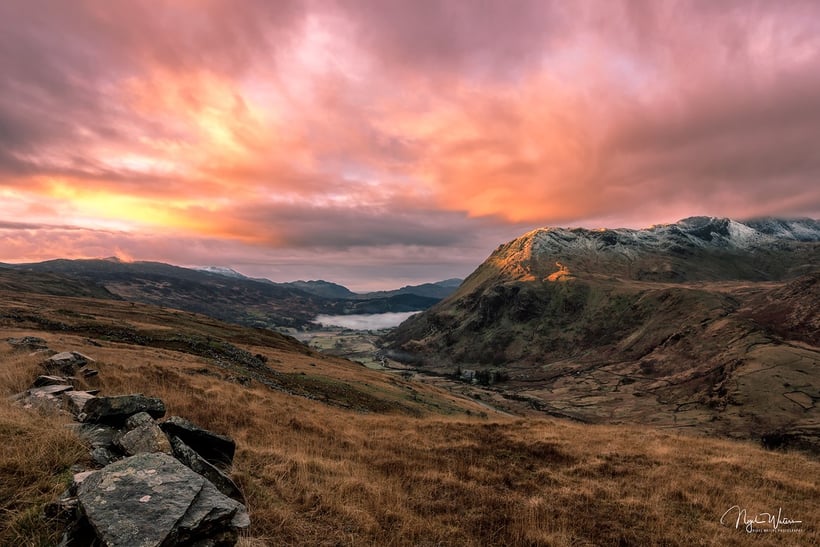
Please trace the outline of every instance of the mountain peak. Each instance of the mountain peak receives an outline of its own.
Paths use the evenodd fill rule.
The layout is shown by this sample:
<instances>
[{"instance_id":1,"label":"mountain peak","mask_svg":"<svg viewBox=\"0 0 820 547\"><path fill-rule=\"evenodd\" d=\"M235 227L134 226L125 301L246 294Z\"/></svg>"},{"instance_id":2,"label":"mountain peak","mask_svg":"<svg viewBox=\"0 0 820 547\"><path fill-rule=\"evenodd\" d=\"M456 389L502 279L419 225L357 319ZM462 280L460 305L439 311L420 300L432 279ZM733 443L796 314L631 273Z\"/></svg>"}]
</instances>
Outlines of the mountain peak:
<instances>
[{"instance_id":1,"label":"mountain peak","mask_svg":"<svg viewBox=\"0 0 820 547\"><path fill-rule=\"evenodd\" d=\"M807 264L816 263L820 251L815 243L820 241L820 222L812 219L761 219L743 222L721 217L695 216L670 224L655 225L645 229L605 228L596 229L549 227L535 229L512 241L498 247L488 260L488 267L509 278L524 280L545 279L555 272L555 264L560 263L575 275L617 277L626 279L680 281L746 279L756 280L777 279L805 270Z\"/></svg>"}]
</instances>

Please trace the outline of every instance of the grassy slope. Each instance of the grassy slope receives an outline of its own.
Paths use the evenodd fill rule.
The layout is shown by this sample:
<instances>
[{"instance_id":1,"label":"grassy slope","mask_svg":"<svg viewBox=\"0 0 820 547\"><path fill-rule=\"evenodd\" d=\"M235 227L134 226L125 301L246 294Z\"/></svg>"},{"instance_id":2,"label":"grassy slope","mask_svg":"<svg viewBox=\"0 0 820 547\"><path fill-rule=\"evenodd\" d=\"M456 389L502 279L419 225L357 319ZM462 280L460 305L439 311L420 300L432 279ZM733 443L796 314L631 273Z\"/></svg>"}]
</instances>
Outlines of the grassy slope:
<instances>
[{"instance_id":1,"label":"grassy slope","mask_svg":"<svg viewBox=\"0 0 820 547\"><path fill-rule=\"evenodd\" d=\"M755 513L783 508L785 516L806 521L800 534L763 534L755 538L762 544L810 544L820 541L816 515L820 514L819 463L800 455L768 452L746 443L685 437L647 428L584 425L548 419L479 418L480 407L414 381L410 382L337 359L324 358L279 335L221 324L203 317L127 303L1 293L0 298L0 337L36 335L46 338L53 349L81 351L94 357L101 375L91 381L105 393L141 392L164 398L171 412L237 438L239 447L232 474L245 493L254 523L244 545L468 545L747 544L750 538L742 531L719 526L720 515L736 503ZM5 398L25 388L39 371L40 356L17 352L0 342L0 490L0 545L48 545L55 527L41 520L39 508L64 487L69 466L83 456L77 441L64 429L64 418L20 410ZM267 365L249 358L258 354L267 358ZM89 336L101 346L89 345Z\"/></svg>"}]
</instances>

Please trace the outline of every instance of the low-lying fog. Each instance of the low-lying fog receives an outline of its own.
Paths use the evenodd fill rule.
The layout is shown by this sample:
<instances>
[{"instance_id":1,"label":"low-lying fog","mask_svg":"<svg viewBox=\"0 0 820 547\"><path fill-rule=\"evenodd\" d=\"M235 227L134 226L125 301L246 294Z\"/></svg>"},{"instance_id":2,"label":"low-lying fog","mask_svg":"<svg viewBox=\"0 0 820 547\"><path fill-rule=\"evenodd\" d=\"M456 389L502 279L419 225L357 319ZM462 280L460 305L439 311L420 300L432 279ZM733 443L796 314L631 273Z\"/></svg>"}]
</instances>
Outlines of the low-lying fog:
<instances>
[{"instance_id":1,"label":"low-lying fog","mask_svg":"<svg viewBox=\"0 0 820 547\"><path fill-rule=\"evenodd\" d=\"M319 315L312 321L326 327L335 326L357 330L376 330L395 327L411 316L419 312L415 311L413 312L396 312L377 314L329 315Z\"/></svg>"}]
</instances>

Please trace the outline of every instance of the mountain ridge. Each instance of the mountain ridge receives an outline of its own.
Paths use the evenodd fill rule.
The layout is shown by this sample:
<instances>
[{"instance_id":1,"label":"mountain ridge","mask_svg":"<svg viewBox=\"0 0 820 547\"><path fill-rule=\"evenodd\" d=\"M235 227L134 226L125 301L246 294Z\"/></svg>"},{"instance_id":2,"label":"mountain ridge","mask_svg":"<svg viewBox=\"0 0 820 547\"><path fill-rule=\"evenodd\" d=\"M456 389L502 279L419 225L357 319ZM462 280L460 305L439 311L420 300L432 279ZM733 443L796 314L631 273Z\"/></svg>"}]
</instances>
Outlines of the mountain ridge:
<instances>
[{"instance_id":1,"label":"mountain ridge","mask_svg":"<svg viewBox=\"0 0 820 547\"><path fill-rule=\"evenodd\" d=\"M403 323L385 339L393 358L416 361L422 369L447 374L466 369L480 371L485 377L503 379L494 387L509 397L523 398L544 411L593 422L626 421L693 428L714 434L756 437L778 431L797 444L819 450L820 419L815 402L820 399L820 349L818 343L820 296L820 229L816 220L767 220L760 225L710 217L693 217L677 223L638 230L537 229L498 247L451 296ZM778 383L767 386L759 370L766 370ZM803 404L788 401L796 389Z\"/></svg>"},{"instance_id":2,"label":"mountain ridge","mask_svg":"<svg viewBox=\"0 0 820 547\"><path fill-rule=\"evenodd\" d=\"M267 280L250 278L232 270L221 268L192 269L154 261L124 261L114 257L99 259L57 259L36 263L3 265L8 269L20 272L34 272L42 275L51 274L70 278L85 295L93 284L100 288L98 296L113 297L204 314L218 319L248 326L271 328L310 328L318 314L336 315L418 311L426 309L442 298L397 291L358 296L341 286L322 281L312 282L277 283Z\"/></svg>"}]
</instances>

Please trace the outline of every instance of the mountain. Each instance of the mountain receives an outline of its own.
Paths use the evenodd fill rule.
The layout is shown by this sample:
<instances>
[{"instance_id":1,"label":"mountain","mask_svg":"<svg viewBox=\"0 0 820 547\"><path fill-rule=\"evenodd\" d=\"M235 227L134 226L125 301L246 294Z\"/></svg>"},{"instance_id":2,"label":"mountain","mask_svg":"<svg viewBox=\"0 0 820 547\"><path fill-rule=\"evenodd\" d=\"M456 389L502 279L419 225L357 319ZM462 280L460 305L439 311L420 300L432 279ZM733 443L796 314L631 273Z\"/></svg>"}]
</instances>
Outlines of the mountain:
<instances>
[{"instance_id":1,"label":"mountain","mask_svg":"<svg viewBox=\"0 0 820 547\"><path fill-rule=\"evenodd\" d=\"M24 272L6 264L0 264L0 291L20 292L42 294L57 296L82 297L106 299L120 299L116 295L99 285L92 282L70 279L63 276L48 273Z\"/></svg>"},{"instance_id":2,"label":"mountain","mask_svg":"<svg viewBox=\"0 0 820 547\"><path fill-rule=\"evenodd\" d=\"M274 282L266 279L256 278L254 280L270 283L285 288L292 288L326 298L336 299L381 300L401 295L409 295L438 300L445 298L454 292L459 286L463 279L453 278L441 281L416 285L408 285L399 289L383 291L376 291L364 293L356 293L342 285L322 280L282 282ZM196 269L228 276L250 279L230 268L215 267L205 267Z\"/></svg>"},{"instance_id":3,"label":"mountain","mask_svg":"<svg viewBox=\"0 0 820 547\"><path fill-rule=\"evenodd\" d=\"M124 262L114 259L69 260L59 259L38 263L13 265L18 270L57 274L88 283L94 283L123 299L204 314L222 320L251 326L266 327L282 326L299 327L308 324L318 314L333 308L333 303L314 295L290 288L285 288L251 279L179 267L157 262Z\"/></svg>"},{"instance_id":4,"label":"mountain","mask_svg":"<svg viewBox=\"0 0 820 547\"><path fill-rule=\"evenodd\" d=\"M196 270L215 274L222 275L228 277L243 279L249 279L248 277L228 267L214 266L206 266L202 267L193 268Z\"/></svg>"},{"instance_id":5,"label":"mountain","mask_svg":"<svg viewBox=\"0 0 820 547\"><path fill-rule=\"evenodd\" d=\"M53 283L52 291L61 291L67 295L86 296L95 291L98 297L123 299L204 314L221 320L248 326L271 328L278 327L304 328L311 326L314 318L320 314L336 315L420 311L437 303L441 298L404 291L398 291L361 295L353 293L343 286L323 281L300 281L289 283L276 283L266 280L249 278L229 268L213 267L190 269L157 262L137 261L128 263L112 257L103 259L79 260L58 259L39 263L6 265L10 270L35 273L42 276L51 274L71 279L70 284Z\"/></svg>"},{"instance_id":6,"label":"mountain","mask_svg":"<svg viewBox=\"0 0 820 547\"><path fill-rule=\"evenodd\" d=\"M371 298L388 297L400 295L415 295L430 298L439 299L444 299L453 293L460 286L463 281L462 279L453 278L442 281L417 285L408 285L396 290L388 291L380 291L361 294L356 297L361 298Z\"/></svg>"},{"instance_id":7,"label":"mountain","mask_svg":"<svg viewBox=\"0 0 820 547\"><path fill-rule=\"evenodd\" d=\"M338 284L321 280L304 281L300 280L299 281L280 283L273 283L279 286L294 288L308 293L327 298L344 299L354 299L359 296L348 289L348 288Z\"/></svg>"},{"instance_id":8,"label":"mountain","mask_svg":"<svg viewBox=\"0 0 820 547\"><path fill-rule=\"evenodd\" d=\"M815 405L820 393L820 223L810 219L765 219L741 222L723 218L695 217L642 230L623 229L605 230L542 228L501 246L447 299L400 325L387 340L395 356L420 362L423 369L444 373L468 369L482 372L484 379L502 379L494 387L506 396L525 400L546 412L594 422L631 421L750 438L774 435L796 445L819 448L820 416Z\"/></svg>"}]
</instances>

